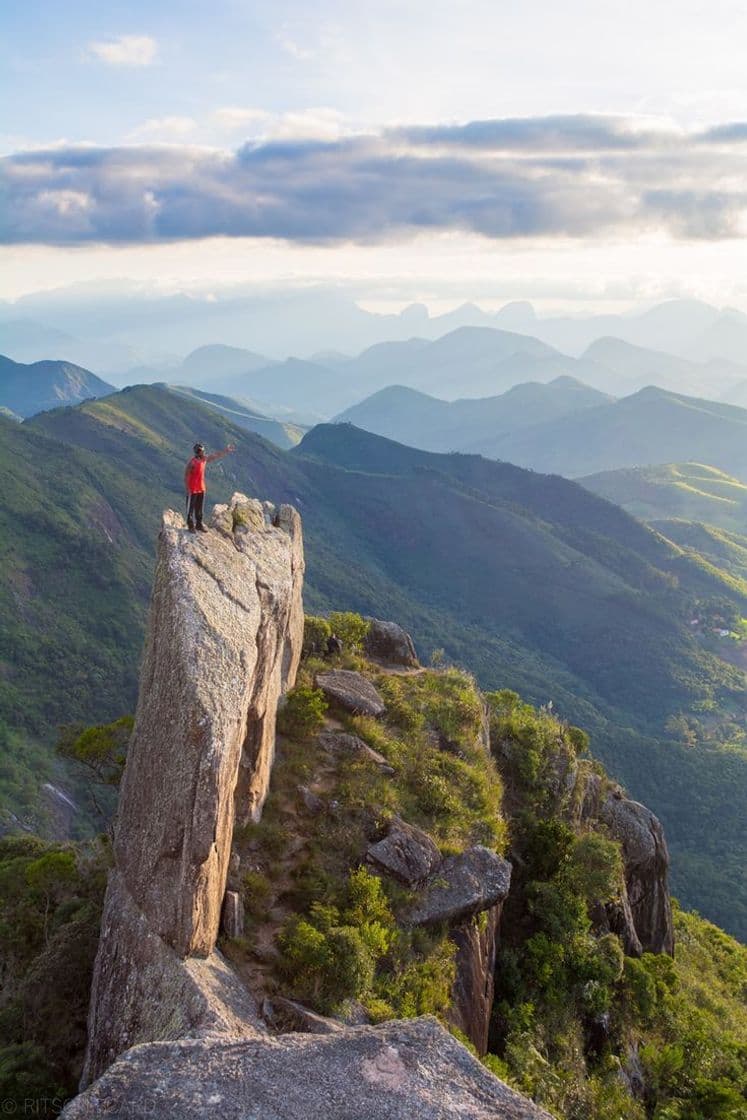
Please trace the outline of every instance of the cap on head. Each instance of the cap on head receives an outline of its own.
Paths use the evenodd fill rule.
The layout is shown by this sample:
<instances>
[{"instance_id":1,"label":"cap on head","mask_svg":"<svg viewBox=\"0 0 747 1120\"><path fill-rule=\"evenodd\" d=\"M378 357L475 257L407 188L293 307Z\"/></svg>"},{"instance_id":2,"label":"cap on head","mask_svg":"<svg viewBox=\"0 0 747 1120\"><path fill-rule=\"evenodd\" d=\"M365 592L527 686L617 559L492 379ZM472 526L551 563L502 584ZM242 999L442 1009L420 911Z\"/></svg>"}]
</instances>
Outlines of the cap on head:
<instances>
[{"instance_id":1,"label":"cap on head","mask_svg":"<svg viewBox=\"0 0 747 1120\"><path fill-rule=\"evenodd\" d=\"M203 444L199 443L196 443L193 448L194 454L199 455L203 453L205 449Z\"/></svg>"}]
</instances>

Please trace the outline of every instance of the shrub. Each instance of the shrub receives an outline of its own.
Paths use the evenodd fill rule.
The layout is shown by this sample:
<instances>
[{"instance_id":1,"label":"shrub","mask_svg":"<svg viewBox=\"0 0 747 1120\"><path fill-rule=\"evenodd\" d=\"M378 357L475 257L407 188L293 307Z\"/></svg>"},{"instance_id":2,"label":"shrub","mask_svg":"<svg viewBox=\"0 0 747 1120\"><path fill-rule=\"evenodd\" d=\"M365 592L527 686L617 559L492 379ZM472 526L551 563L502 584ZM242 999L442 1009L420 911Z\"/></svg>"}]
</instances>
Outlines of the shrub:
<instances>
[{"instance_id":1,"label":"shrub","mask_svg":"<svg viewBox=\"0 0 747 1120\"><path fill-rule=\"evenodd\" d=\"M302 651L304 656L317 655L324 653L326 649L326 643L332 632L330 624L324 617L305 615L304 620L304 629Z\"/></svg>"},{"instance_id":2,"label":"shrub","mask_svg":"<svg viewBox=\"0 0 747 1120\"><path fill-rule=\"evenodd\" d=\"M347 649L360 649L371 625L359 613L349 612L330 612L328 623L332 631L340 638Z\"/></svg>"},{"instance_id":3,"label":"shrub","mask_svg":"<svg viewBox=\"0 0 747 1120\"><path fill-rule=\"evenodd\" d=\"M287 693L283 707L278 711L278 730L283 734L293 738L306 739L320 731L324 724L324 718L328 705L322 691L308 686L298 686Z\"/></svg>"}]
</instances>

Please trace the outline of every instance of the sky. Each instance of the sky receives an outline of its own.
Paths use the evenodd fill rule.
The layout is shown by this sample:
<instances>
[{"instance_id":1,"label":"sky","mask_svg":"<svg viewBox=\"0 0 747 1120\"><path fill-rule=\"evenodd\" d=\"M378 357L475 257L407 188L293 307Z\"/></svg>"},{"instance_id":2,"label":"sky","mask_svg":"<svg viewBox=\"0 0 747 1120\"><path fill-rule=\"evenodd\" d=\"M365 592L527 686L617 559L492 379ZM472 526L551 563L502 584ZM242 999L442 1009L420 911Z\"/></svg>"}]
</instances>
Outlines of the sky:
<instances>
[{"instance_id":1,"label":"sky","mask_svg":"<svg viewBox=\"0 0 747 1120\"><path fill-rule=\"evenodd\" d=\"M618 309L631 303L687 294L747 309L747 280L743 267L747 214L747 76L743 62L747 9L740 0L611 3L484 0L379 3L212 0L97 2L37 0L0 9L0 299L73 283L124 280L168 290L217 290L232 285L349 284L374 306L397 306L418 298L437 311L469 299L494 307L511 298L531 299L542 309Z\"/></svg>"}]
</instances>

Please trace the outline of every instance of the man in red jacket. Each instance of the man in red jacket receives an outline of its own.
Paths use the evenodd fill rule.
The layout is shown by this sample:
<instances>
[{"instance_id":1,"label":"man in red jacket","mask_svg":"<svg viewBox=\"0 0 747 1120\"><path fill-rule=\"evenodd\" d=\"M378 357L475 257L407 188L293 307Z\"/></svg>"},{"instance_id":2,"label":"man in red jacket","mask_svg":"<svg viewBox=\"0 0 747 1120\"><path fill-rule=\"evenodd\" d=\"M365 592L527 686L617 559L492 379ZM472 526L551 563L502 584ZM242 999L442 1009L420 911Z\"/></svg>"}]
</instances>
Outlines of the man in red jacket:
<instances>
[{"instance_id":1,"label":"man in red jacket","mask_svg":"<svg viewBox=\"0 0 747 1120\"><path fill-rule=\"evenodd\" d=\"M208 531L203 522L203 512L206 487L205 482L205 468L207 464L221 458L235 450L235 445L230 444L222 450L206 456L204 445L197 443L193 447L194 455L186 465L184 478L186 491L188 499L188 513L187 520L188 530L193 533L197 531L204 532Z\"/></svg>"}]
</instances>

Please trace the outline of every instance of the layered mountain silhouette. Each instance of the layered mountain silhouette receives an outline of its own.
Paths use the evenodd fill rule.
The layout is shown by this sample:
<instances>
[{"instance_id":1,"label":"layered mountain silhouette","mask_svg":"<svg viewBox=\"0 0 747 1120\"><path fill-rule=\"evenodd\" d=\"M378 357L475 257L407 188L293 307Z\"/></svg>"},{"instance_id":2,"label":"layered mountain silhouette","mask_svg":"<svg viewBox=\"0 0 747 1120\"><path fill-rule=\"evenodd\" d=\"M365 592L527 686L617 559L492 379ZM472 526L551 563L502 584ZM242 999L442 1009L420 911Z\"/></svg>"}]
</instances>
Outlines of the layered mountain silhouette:
<instances>
[{"instance_id":1,"label":"layered mountain silhouette","mask_svg":"<svg viewBox=\"0 0 747 1120\"><path fill-rule=\"evenodd\" d=\"M115 391L114 387L87 370L66 361L39 361L27 366L0 355L0 406L21 417L29 417L39 412L66 404L74 404L87 399L105 396Z\"/></svg>"},{"instance_id":2,"label":"layered mountain silhouette","mask_svg":"<svg viewBox=\"0 0 747 1120\"><path fill-rule=\"evenodd\" d=\"M436 451L469 450L489 439L543 422L554 420L580 410L611 402L611 397L569 376L561 376L548 383L530 382L521 384L496 397L444 401L404 386L389 386L340 414L337 420L351 423L366 430L423 449Z\"/></svg>"}]
</instances>

